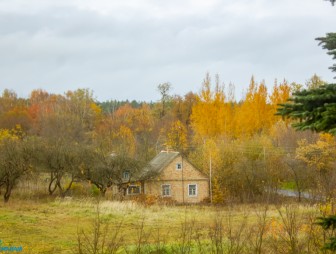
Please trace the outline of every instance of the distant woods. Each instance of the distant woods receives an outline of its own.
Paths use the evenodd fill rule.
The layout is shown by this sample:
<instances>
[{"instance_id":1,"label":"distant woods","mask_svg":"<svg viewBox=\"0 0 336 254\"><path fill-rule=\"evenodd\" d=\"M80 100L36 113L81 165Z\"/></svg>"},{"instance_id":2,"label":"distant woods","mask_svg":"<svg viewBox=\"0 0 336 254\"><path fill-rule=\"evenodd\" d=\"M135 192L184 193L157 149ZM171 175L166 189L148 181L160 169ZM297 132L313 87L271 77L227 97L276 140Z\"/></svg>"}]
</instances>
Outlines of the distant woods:
<instances>
[{"instance_id":1,"label":"distant woods","mask_svg":"<svg viewBox=\"0 0 336 254\"><path fill-rule=\"evenodd\" d=\"M318 135L310 131L296 132L290 127L296 120L286 119L275 115L279 104L284 104L293 93L322 86L325 82L315 75L304 84L290 83L286 80L276 81L271 86L263 81L259 82L252 77L242 99L238 101L234 98L235 88L233 84L224 85L217 75L214 79L207 73L198 93L190 92L184 95L173 94L171 83L158 84L157 91L161 99L153 102L121 101L112 100L104 102L95 101L93 91L86 89L79 89L61 94L53 94L43 90L33 90L28 98L19 98L15 91L4 89L0 98L0 189L5 201L17 190L17 186L28 178L43 178L47 195L58 195L62 197L74 194L73 190L79 186L93 186L101 196L113 188L118 189L115 198L123 198L128 184L121 178L125 170L131 176L137 175L146 164L161 150L173 150L182 152L192 163L206 174L210 173L209 163L211 159L212 171L213 202L222 203L232 199L241 202L261 200L276 194L279 189L288 188L302 193L309 191L313 197L330 196L336 190L336 186L331 185L325 186L323 177L330 179L336 176L332 170L335 140L327 134ZM327 163L323 167L317 162L320 158ZM309 154L314 151L314 158Z\"/></svg>"}]
</instances>

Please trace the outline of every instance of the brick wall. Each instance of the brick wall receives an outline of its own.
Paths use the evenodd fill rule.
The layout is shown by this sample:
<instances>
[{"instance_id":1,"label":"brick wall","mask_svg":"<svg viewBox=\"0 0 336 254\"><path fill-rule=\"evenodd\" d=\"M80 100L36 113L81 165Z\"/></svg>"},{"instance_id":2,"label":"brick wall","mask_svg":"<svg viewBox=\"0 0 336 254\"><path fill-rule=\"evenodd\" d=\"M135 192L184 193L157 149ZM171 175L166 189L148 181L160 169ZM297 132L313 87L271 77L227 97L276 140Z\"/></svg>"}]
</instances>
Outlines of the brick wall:
<instances>
[{"instance_id":1,"label":"brick wall","mask_svg":"<svg viewBox=\"0 0 336 254\"><path fill-rule=\"evenodd\" d=\"M159 176L155 179L144 183L144 193L157 196L162 196L162 185L170 185L170 197L177 202L196 203L203 201L205 199L209 198L209 181L208 177L199 171L194 168L191 164L180 156L179 156L166 167ZM189 195L189 185L196 185L196 195L194 196ZM176 164L178 163L182 164L182 169L177 169Z\"/></svg>"}]
</instances>

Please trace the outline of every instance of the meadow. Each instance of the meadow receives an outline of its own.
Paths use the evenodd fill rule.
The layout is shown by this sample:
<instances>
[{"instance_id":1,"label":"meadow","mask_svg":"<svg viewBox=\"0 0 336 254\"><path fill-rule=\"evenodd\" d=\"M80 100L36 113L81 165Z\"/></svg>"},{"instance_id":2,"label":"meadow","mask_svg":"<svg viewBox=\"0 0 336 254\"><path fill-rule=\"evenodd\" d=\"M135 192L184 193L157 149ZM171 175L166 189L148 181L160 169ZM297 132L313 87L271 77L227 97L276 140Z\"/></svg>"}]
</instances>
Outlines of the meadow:
<instances>
[{"instance_id":1,"label":"meadow","mask_svg":"<svg viewBox=\"0 0 336 254\"><path fill-rule=\"evenodd\" d=\"M329 236L318 225L314 224L316 218L328 212L328 206L305 204L298 204L287 202L280 205L250 204L228 204L221 206L198 205L188 206L164 205L146 205L133 201L112 201L93 198L50 198L30 200L15 198L6 204L0 206L0 238L3 246L22 246L22 253L238 253L328 253L320 249Z\"/></svg>"}]
</instances>

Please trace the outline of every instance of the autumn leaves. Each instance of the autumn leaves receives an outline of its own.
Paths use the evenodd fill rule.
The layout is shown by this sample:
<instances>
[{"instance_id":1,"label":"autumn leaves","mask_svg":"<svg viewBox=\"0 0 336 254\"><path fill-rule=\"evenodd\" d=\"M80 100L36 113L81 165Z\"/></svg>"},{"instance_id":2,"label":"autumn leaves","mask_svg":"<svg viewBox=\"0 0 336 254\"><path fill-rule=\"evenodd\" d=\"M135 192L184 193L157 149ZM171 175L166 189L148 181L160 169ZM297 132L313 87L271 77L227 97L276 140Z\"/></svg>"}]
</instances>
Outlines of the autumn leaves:
<instances>
[{"instance_id":1,"label":"autumn leaves","mask_svg":"<svg viewBox=\"0 0 336 254\"><path fill-rule=\"evenodd\" d=\"M92 90L86 89L79 89L75 91L68 91L64 95L52 94L42 90L34 90L28 99L18 98L13 91L5 90L0 98L0 135L4 137L17 135L36 138L43 149L35 153L39 158L44 170L55 176L72 175L74 181L83 177L84 171L96 172L94 168L99 164L93 160L114 154L143 163L150 161L157 153L164 149L182 152L196 166L205 173L209 173L209 159L212 164L214 200L222 203L227 197L247 199L262 195L265 189L278 189L282 182L290 181L299 176L297 183L308 182L300 170L294 171L289 169L301 169L300 162L318 168L322 165L308 160L310 144L318 140L317 136L310 132L301 135L290 128L289 121L275 115L279 103L285 103L292 92L301 88L296 84L290 84L286 81L275 83L271 91L264 82L258 83L252 78L245 94L240 101L235 101L235 85L224 86L216 76L213 82L209 74L207 74L198 93L191 92L183 96L170 95L170 83L162 84L160 90L163 99L156 103L107 101L103 103L95 101ZM321 81L316 75L307 83L307 87L319 85ZM286 162L287 154L295 163L288 166ZM64 158L55 162L51 160L57 157ZM327 142L324 137L320 136L320 142ZM115 179L120 172L117 172L113 172ZM65 148L57 150L58 144ZM108 178L109 183L117 180ZM298 142L305 137L307 141ZM326 150L320 149L318 155ZM83 178L92 178L92 174ZM69 170L66 164L71 165ZM296 162L298 166L292 167Z\"/></svg>"}]
</instances>

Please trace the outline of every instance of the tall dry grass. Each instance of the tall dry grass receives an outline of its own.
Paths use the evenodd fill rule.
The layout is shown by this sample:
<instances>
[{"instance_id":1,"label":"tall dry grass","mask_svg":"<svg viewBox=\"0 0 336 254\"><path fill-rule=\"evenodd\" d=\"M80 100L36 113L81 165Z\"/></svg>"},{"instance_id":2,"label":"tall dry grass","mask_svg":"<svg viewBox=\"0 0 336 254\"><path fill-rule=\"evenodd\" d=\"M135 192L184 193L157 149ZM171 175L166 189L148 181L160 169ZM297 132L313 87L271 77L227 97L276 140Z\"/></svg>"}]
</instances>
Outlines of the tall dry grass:
<instances>
[{"instance_id":1,"label":"tall dry grass","mask_svg":"<svg viewBox=\"0 0 336 254\"><path fill-rule=\"evenodd\" d=\"M201 253L227 254L272 253L294 254L299 253L328 253L321 248L325 242L323 231L314 223L314 219L319 215L319 211L309 206L287 205L275 207L266 206L252 207L245 206L245 210L240 207L222 208L211 208L202 212L190 214L191 208L178 208L185 209L178 225L166 225L152 224L151 218L142 217L133 227L125 232L125 228L121 227L114 228L111 232L105 231L101 234L92 234L92 239L84 238L88 242L78 241L79 249L86 244L94 241L104 243L105 247L101 245L100 252L84 252L87 253L180 253L184 254ZM101 202L100 207L109 207L110 203ZM112 252L107 246L117 246ZM97 236L102 237L101 241L95 240ZM118 209L128 209L122 206ZM119 238L114 237L117 234Z\"/></svg>"}]
</instances>

